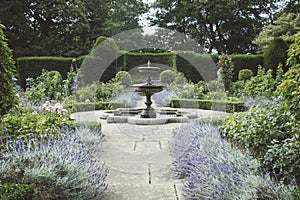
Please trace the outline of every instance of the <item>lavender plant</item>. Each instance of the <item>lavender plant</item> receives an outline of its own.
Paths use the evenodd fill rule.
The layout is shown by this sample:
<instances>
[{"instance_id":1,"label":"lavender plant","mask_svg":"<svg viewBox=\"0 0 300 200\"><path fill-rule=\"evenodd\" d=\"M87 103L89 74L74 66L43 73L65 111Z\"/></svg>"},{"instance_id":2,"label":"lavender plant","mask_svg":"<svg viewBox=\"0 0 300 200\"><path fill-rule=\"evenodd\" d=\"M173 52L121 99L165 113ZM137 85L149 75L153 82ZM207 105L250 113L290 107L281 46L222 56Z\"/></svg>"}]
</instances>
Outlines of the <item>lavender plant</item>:
<instances>
[{"instance_id":1,"label":"lavender plant","mask_svg":"<svg viewBox=\"0 0 300 200\"><path fill-rule=\"evenodd\" d=\"M196 123L191 126L186 126L175 130L173 134L174 140L170 143L171 153L174 160L174 168L175 174L184 175L185 179L183 191L187 199L292 199L292 192L295 186L285 186L272 180L269 175L261 175L260 166L258 161L250 157L248 153L240 150L234 147L227 141L220 137L218 127L207 123Z\"/></svg>"},{"instance_id":2,"label":"lavender plant","mask_svg":"<svg viewBox=\"0 0 300 200\"><path fill-rule=\"evenodd\" d=\"M124 91L117 94L113 97L109 99L111 100L109 101L118 102L124 103L124 106L128 108L131 108L136 106L137 105L137 101L141 98L139 94L133 91L129 91L131 90L127 91Z\"/></svg>"},{"instance_id":3,"label":"lavender plant","mask_svg":"<svg viewBox=\"0 0 300 200\"><path fill-rule=\"evenodd\" d=\"M2 182L23 184L33 184L35 188L33 196L34 199L90 199L101 196L107 187L105 181L108 171L100 157L99 153L93 150L82 141L80 135L80 129L75 130L60 130L59 135L56 139L50 138L45 138L41 140L35 137L28 138L25 140L12 140L7 142L5 151L1 152L0 169L0 179ZM99 134L89 132L90 135L99 136ZM97 141L102 141L100 136Z\"/></svg>"},{"instance_id":4,"label":"lavender plant","mask_svg":"<svg viewBox=\"0 0 300 200\"><path fill-rule=\"evenodd\" d=\"M155 93L152 97L152 98L158 107L159 106L164 106L169 107L171 102L172 97L173 98L177 98L179 96L172 90L168 89L164 89L164 90L158 93Z\"/></svg>"}]
</instances>

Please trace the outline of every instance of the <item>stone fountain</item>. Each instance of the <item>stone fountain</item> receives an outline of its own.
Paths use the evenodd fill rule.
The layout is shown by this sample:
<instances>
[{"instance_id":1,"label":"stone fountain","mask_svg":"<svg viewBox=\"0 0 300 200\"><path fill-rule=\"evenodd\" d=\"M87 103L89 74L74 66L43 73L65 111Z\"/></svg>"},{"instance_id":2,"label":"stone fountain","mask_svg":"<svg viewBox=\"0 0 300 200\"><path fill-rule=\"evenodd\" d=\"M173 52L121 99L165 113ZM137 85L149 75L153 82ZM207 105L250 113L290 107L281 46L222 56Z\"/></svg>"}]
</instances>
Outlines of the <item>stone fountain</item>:
<instances>
[{"instance_id":1,"label":"stone fountain","mask_svg":"<svg viewBox=\"0 0 300 200\"><path fill-rule=\"evenodd\" d=\"M156 73L160 72L160 68L152 66L149 60L146 66L137 67L138 73L145 75L146 79L144 83L140 84L134 84L129 87L135 88L135 92L137 92L146 98L145 104L146 108L142 107L130 108L118 108L114 110L108 110L100 111L99 115L101 119L106 119L108 123L128 123L140 125L155 125L169 123L176 123L189 122L191 119L199 117L197 114L186 110L181 109L169 108L165 108L159 107L154 109L151 105L152 105L151 99L152 95L161 91L162 91L164 86L154 81L152 76Z\"/></svg>"},{"instance_id":2,"label":"stone fountain","mask_svg":"<svg viewBox=\"0 0 300 200\"><path fill-rule=\"evenodd\" d=\"M139 93L144 96L146 96L146 100L145 105L146 103L146 107L141 113L141 117L144 118L156 118L156 113L154 109L150 106L152 105L151 96L155 93L162 91L163 87L162 85L154 85L152 82L152 80L151 75L155 72L160 70L160 68L158 67L154 67L150 66L150 61L148 61L147 66L138 67L139 72L144 74L147 76L146 83L140 86L137 86L137 88L135 91Z\"/></svg>"}]
</instances>

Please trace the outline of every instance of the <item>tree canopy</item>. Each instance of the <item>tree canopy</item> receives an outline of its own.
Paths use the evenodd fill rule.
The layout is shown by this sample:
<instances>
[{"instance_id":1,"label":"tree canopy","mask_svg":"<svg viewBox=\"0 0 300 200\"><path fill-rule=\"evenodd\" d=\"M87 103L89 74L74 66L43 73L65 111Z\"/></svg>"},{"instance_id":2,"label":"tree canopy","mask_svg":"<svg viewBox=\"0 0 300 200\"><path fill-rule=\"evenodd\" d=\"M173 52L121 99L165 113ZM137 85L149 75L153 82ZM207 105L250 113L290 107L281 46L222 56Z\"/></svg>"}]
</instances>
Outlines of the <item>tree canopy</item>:
<instances>
[{"instance_id":1,"label":"tree canopy","mask_svg":"<svg viewBox=\"0 0 300 200\"><path fill-rule=\"evenodd\" d=\"M255 47L252 43L252 41L259 32L264 23L266 22L276 7L277 0L262 0L258 1L254 0L241 1L237 0L210 0L212 1L204 0L193 1L195 0L185 1L157 0L155 6L157 10L156 14L156 18L152 20L153 24L163 27L169 28L188 35L194 38L204 47L211 53L214 50L220 53L228 53L226 54L253 52L255 51Z\"/></svg>"},{"instance_id":2,"label":"tree canopy","mask_svg":"<svg viewBox=\"0 0 300 200\"><path fill-rule=\"evenodd\" d=\"M254 42L259 48L259 50L265 50L271 42L273 40L276 38L280 37L281 38L289 45L293 42L293 37L296 33L300 31L300 14L298 13L283 13L271 24L269 24L263 27L263 29L255 39Z\"/></svg>"},{"instance_id":3,"label":"tree canopy","mask_svg":"<svg viewBox=\"0 0 300 200\"><path fill-rule=\"evenodd\" d=\"M133 1L119 0L112 1L104 0L70 0L66 1L56 0L32 0L20 1L8 0L1 3L0 12L0 22L4 24L7 28L6 33L11 47L14 51L15 56L42 55L71 56L83 55L88 53L96 39L100 36L109 36L125 30L139 27L138 18L143 12L146 12L146 5L140 0L131 0Z\"/></svg>"},{"instance_id":4,"label":"tree canopy","mask_svg":"<svg viewBox=\"0 0 300 200\"><path fill-rule=\"evenodd\" d=\"M156 15L148 15L153 25L163 28L168 28L167 36L163 30L157 31L156 35L145 36L142 31L137 31L121 41L116 41L120 49L131 46L138 50L140 43L155 41L163 47L167 39L172 45L174 40L176 44L171 48L181 47L192 38L210 53L224 53L228 54L237 53L255 53L259 49L264 49L274 37L282 37L289 45L293 35L299 30L299 2L295 0L243 0L187 0L183 1L173 0L157 0L151 5L142 0L69 0L65 1L59 0L26 0L22 1L10 0L1 1L0 14L0 22L7 27L5 31L10 46L13 50L14 56L18 57L23 56L41 55L48 56L78 56L88 54L99 36L110 37L124 31L139 28L141 23L140 18L152 8ZM187 36L180 41L176 41L176 31ZM165 51L174 50L166 45ZM154 48L150 51L161 51Z\"/></svg>"}]
</instances>

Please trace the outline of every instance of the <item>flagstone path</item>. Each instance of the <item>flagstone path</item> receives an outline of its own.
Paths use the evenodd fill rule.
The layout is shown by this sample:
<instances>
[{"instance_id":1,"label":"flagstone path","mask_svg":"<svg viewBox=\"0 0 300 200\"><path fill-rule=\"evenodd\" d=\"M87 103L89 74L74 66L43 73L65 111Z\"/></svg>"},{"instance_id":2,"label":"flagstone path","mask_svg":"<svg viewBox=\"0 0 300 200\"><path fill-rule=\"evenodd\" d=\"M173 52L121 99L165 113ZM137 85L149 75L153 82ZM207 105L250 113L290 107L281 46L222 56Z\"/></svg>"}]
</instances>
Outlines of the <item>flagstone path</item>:
<instances>
[{"instance_id":1,"label":"flagstone path","mask_svg":"<svg viewBox=\"0 0 300 200\"><path fill-rule=\"evenodd\" d=\"M173 123L162 125L136 125L124 123L107 123L106 120L101 120L98 115L98 111L76 113L72 114L73 118L80 121L99 121L102 125L102 130L105 136L104 141L101 147L102 154L102 158L106 163L110 170L107 180L109 187L105 194L101 199L104 200L183 200L181 188L183 183L172 176L172 160L169 154L168 147L168 142L172 137L172 130L183 125L179 123ZM199 117L210 117L222 115L225 113L215 111L197 110Z\"/></svg>"}]
</instances>

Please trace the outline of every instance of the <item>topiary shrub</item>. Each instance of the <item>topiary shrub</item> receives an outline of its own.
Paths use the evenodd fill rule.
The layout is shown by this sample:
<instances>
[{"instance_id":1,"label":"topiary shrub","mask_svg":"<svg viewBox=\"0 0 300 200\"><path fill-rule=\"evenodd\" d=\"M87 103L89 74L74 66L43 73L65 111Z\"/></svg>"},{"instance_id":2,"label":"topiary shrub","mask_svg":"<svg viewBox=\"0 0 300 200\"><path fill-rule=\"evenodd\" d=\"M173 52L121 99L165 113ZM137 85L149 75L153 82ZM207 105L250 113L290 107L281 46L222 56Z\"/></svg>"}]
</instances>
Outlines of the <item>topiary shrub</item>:
<instances>
[{"instance_id":1,"label":"topiary shrub","mask_svg":"<svg viewBox=\"0 0 300 200\"><path fill-rule=\"evenodd\" d=\"M233 64L232 59L227 55L223 54L219 56L219 62L217 63L218 71L218 82L224 84L225 91L231 91L232 84L233 70Z\"/></svg>"},{"instance_id":2,"label":"topiary shrub","mask_svg":"<svg viewBox=\"0 0 300 200\"><path fill-rule=\"evenodd\" d=\"M288 47L284 40L281 38L275 38L264 52L264 65L266 69L272 69L273 71L273 76L275 76L275 74L277 67L280 63L284 65L287 59L287 53Z\"/></svg>"},{"instance_id":3,"label":"topiary shrub","mask_svg":"<svg viewBox=\"0 0 300 200\"><path fill-rule=\"evenodd\" d=\"M116 51L118 50L118 47L114 39L112 38L107 38L103 36L99 36L96 40L95 45L94 43L94 48L96 48L100 43L100 46L98 48L109 50Z\"/></svg>"},{"instance_id":4,"label":"topiary shrub","mask_svg":"<svg viewBox=\"0 0 300 200\"><path fill-rule=\"evenodd\" d=\"M173 82L175 81L176 76L176 72L172 70L164 70L164 71L160 73L160 81L163 83L165 83L169 85Z\"/></svg>"},{"instance_id":5,"label":"topiary shrub","mask_svg":"<svg viewBox=\"0 0 300 200\"><path fill-rule=\"evenodd\" d=\"M116 74L115 79L116 81L123 85L126 85L127 86L131 84L132 83L132 79L130 74L126 71L120 71Z\"/></svg>"},{"instance_id":6,"label":"topiary shrub","mask_svg":"<svg viewBox=\"0 0 300 200\"><path fill-rule=\"evenodd\" d=\"M13 87L13 83L12 79L15 73L15 65L14 61L12 57L12 52L9 48L7 44L7 40L3 31L4 27L4 25L0 24L0 79L1 83L0 92L0 115L2 115L8 112L13 106L16 98Z\"/></svg>"},{"instance_id":7,"label":"topiary shrub","mask_svg":"<svg viewBox=\"0 0 300 200\"><path fill-rule=\"evenodd\" d=\"M253 74L252 70L248 69L243 69L239 71L238 75L238 79L241 81L243 81L250 80L253 75Z\"/></svg>"}]
</instances>

